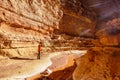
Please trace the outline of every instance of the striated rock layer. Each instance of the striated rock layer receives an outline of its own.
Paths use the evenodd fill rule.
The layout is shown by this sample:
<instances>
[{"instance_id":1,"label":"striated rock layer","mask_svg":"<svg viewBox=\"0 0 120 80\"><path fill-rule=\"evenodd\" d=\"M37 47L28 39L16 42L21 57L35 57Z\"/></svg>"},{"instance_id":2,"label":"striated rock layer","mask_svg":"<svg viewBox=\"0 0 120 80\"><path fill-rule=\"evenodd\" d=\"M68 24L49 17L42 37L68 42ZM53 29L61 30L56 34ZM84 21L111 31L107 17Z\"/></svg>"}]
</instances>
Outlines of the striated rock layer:
<instances>
[{"instance_id":1,"label":"striated rock layer","mask_svg":"<svg viewBox=\"0 0 120 80\"><path fill-rule=\"evenodd\" d=\"M95 25L96 25L95 20L93 20L94 15L92 15L91 18L89 18L90 16L86 17L87 15L88 14L84 15L82 14L86 12L85 11L81 4L81 2L77 0L73 1L73 0L68 1L66 0L54 0L56 1L48 0L49 1L41 0L42 1L34 0L18 0L20 1L9 0L3 1L5 0L1 0L0 3L0 37L1 35L0 42L0 52L2 56L6 56L11 58L14 57L27 58L25 57L30 58L35 55L36 55L37 51L37 46L39 41L42 41L43 43L43 52L51 50L51 46L50 48L52 42L54 43L51 39L52 37L56 38L53 35L53 33L58 32L68 34L73 36L77 36L94 37L94 33ZM69 7L71 6L72 8ZM30 54L25 54L28 53Z\"/></svg>"},{"instance_id":2,"label":"striated rock layer","mask_svg":"<svg viewBox=\"0 0 120 80\"><path fill-rule=\"evenodd\" d=\"M1 0L0 3L0 55L10 57L10 58L13 57L31 57L36 55L37 51L37 46L39 41L44 41L44 46L50 46L49 40L50 42L51 38L50 37L53 31L53 30L58 28L59 21L62 15L62 12L59 7L60 7L60 5L59 1L55 0L57 1L48 0L50 1L40 0L42 1L34 0L21 0L17 1L13 0Z\"/></svg>"},{"instance_id":3,"label":"striated rock layer","mask_svg":"<svg viewBox=\"0 0 120 80\"><path fill-rule=\"evenodd\" d=\"M53 52L60 51L75 49L87 49L91 47L86 54L78 59L76 59L77 64L77 68L71 63L73 67L68 68L63 71L63 68L58 68L61 71L57 71L55 67L56 72L52 74L48 77L60 80L64 78L60 77L65 75L62 74L68 74L64 79L72 79L72 73L74 69L73 78L75 80L119 80L120 78L120 66L119 68L120 62L120 55L119 57L120 49L120 1L118 0L82 0L0 0L0 59L5 58L10 58L14 59L17 58L32 59L36 59L37 53L37 46L39 41L43 42L42 52L44 52L44 53L49 51ZM18 64L21 66L14 65L18 68L18 73L19 75L19 70L22 65ZM27 62L26 64L28 68L29 66L27 65L33 64L31 62L35 62L31 60L32 61L28 64ZM4 77L6 73L3 74L1 73L0 77ZM0 68L4 70L0 70L2 71L5 70L4 65ZM39 67L39 69L35 69L35 71L40 69L40 65L36 63ZM65 71L69 71L70 69L70 75ZM64 59L69 62L69 59ZM23 65L23 69L26 68ZM12 62L9 64L13 65ZM8 70L8 66L6 63L7 68ZM7 60L2 60L3 62ZM63 67L66 67L65 64ZM29 72L32 74L32 71ZM9 68L10 72L13 72L10 70ZM11 75L10 73L7 75ZM72 61L73 63L73 58ZM11 68L12 69L15 67Z\"/></svg>"}]
</instances>

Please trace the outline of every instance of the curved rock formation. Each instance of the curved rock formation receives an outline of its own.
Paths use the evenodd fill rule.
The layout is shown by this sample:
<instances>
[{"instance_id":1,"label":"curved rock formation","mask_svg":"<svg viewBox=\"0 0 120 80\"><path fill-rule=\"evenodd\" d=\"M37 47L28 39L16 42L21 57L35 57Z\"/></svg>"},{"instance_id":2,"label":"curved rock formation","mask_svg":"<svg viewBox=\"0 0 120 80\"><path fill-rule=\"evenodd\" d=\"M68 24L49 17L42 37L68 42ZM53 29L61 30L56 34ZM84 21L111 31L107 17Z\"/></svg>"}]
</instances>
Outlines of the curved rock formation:
<instances>
[{"instance_id":1,"label":"curved rock formation","mask_svg":"<svg viewBox=\"0 0 120 80\"><path fill-rule=\"evenodd\" d=\"M93 2L89 2L89 1L93 1L92 0L88 0L88 2L87 4L94 8L96 13L97 13L98 17L96 29L96 36L94 42L93 40L93 45L94 43L96 47L89 49L86 55L81 58L80 57L77 61L77 67L74 72L73 75L73 79L76 80L118 80L120 79L120 75L119 71L120 69L118 65L120 65L120 55L119 57L120 49L120 43L119 45L120 38L119 40L120 34L120 29L119 31L120 24L119 26L120 21L119 20L120 16L119 11L120 13L119 6L119 1L117 0L111 0L107 1L101 0L96 0ZM109 6L114 5L111 7ZM93 5L91 4L95 4Z\"/></svg>"},{"instance_id":2,"label":"curved rock formation","mask_svg":"<svg viewBox=\"0 0 120 80\"><path fill-rule=\"evenodd\" d=\"M100 47L96 47L94 48L89 50L86 55L81 58L78 59L77 62L78 67L75 70L73 75L73 79L76 80L114 80L118 79L118 80L120 79L119 75L120 77L119 69L120 71L120 66L119 68L120 62L120 58L119 60L120 54L119 55L120 51L120 48L108 47L103 47L105 48Z\"/></svg>"},{"instance_id":3,"label":"curved rock formation","mask_svg":"<svg viewBox=\"0 0 120 80\"><path fill-rule=\"evenodd\" d=\"M60 27L60 31L67 34L75 36L81 36L90 37L94 37L94 33L95 25L96 25L95 20L94 20L91 18L86 17L89 15L85 14L87 15L83 14L85 15L82 14L85 13L85 9L86 8L82 7L82 5L81 1L77 0L68 0L70 1L66 0L61 0L62 4L63 16L60 22L60 26L58 27ZM95 16L94 14L93 17ZM87 24L89 25L86 25Z\"/></svg>"},{"instance_id":4,"label":"curved rock formation","mask_svg":"<svg viewBox=\"0 0 120 80\"><path fill-rule=\"evenodd\" d=\"M64 71L62 70L67 70L71 69L71 73L63 79L72 79L72 73L74 69L73 78L75 80L119 80L120 78L119 60L120 46L120 0L64 0L0 0L0 60L2 65L0 67L0 78L18 78L21 74L25 74L25 77L21 76L24 78L36 75L36 69L38 74L39 73L43 72L47 67L52 71L53 69L53 73L47 76L47 77L56 79L60 80L63 75ZM57 54L54 54L52 53L59 51L61 55L65 50L73 50L72 54L77 50L82 50L80 49L88 50L87 54L81 57L81 56L77 59L70 56L65 57L62 56L64 64L58 65L54 62L61 57ZM43 41L42 52L44 56L48 53L52 52L48 58L52 58L53 56L57 55L57 59L55 56L52 60L54 65L58 66L50 68L50 67L51 62L49 63L50 60L46 60L48 61L49 64L43 60L32 60L37 58L37 47L39 41ZM73 64L73 59L76 59L77 67L75 70L75 66L69 69L66 60L69 64L69 57L72 59L71 67ZM24 72L25 69L29 69L29 65L32 65L33 62L36 66L32 66L28 72ZM28 59L28 61L20 60L21 61L15 60L10 59ZM43 61L44 63L42 67L40 66ZM8 68L11 67L11 70ZM58 78L54 77L58 76ZM79 53L81 52L76 52Z\"/></svg>"}]
</instances>

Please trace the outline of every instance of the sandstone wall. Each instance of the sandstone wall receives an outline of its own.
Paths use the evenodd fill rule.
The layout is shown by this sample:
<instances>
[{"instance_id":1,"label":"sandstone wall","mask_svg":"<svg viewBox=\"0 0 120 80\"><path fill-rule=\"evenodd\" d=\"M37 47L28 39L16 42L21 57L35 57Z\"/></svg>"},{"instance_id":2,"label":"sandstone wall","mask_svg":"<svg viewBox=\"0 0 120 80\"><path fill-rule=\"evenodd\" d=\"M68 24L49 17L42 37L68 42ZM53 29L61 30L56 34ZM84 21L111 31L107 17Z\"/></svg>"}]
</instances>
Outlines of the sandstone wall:
<instances>
[{"instance_id":1,"label":"sandstone wall","mask_svg":"<svg viewBox=\"0 0 120 80\"><path fill-rule=\"evenodd\" d=\"M63 15L62 19L61 19L59 27L60 27L60 31L67 34L74 36L94 37L95 27L96 23L95 20L92 19L96 16L95 15L94 11L90 13L89 10L85 9L82 5L83 5L81 1L77 0L68 0L70 1L66 0L61 0L62 9L64 14ZM91 16L88 15L92 14L91 15Z\"/></svg>"},{"instance_id":2,"label":"sandstone wall","mask_svg":"<svg viewBox=\"0 0 120 80\"><path fill-rule=\"evenodd\" d=\"M43 45L44 53L46 50L48 46L52 47L57 46L57 49L58 47L60 52L64 49L59 47L65 47L67 44L67 47L77 47L81 48L81 46L84 46L87 50L86 46L87 46L92 47L94 48L89 49L86 55L85 55L77 60L77 67L75 71L74 70L73 79L76 80L119 80L120 78L120 67L119 69L120 61L120 27L120 10L119 5L120 1L118 0L84 0L0 0L0 58L7 57L12 58L16 57L23 58L30 58L35 59L37 54L37 46L39 41L43 41ZM57 30L58 32L67 34L72 35L70 36L61 36L61 34L57 35L57 34L52 35L54 32L54 30ZM92 39L86 41L86 38L85 38L81 41L81 37L87 37L91 37ZM57 41L53 42L52 46L51 44L52 38L56 38ZM72 36L78 36L79 38L73 37L75 38L71 37ZM82 41L85 42L85 44L82 44ZM70 51L71 48L66 49ZM68 41L72 40L72 42ZM92 46L91 46L91 42L92 42ZM93 39L94 36L94 41ZM89 45L90 42L90 46Z\"/></svg>"},{"instance_id":3,"label":"sandstone wall","mask_svg":"<svg viewBox=\"0 0 120 80\"><path fill-rule=\"evenodd\" d=\"M43 41L43 46L48 46L43 51L49 50L49 46L51 46L51 38L54 30L56 30L56 29L62 33L65 33L71 35L80 36L93 37L94 35L95 22L94 22L92 18L86 17L85 16L87 16L87 14L84 16L83 13L85 13L85 10L82 8L81 3L80 1L76 0L75 1L69 0L71 1L63 0L54 0L56 1L48 0L49 1L41 0L42 1L34 0L21 0L17 1L13 0L1 0L0 3L0 16L0 34L1 38L0 47L1 48L0 51L2 55L12 57L17 57L21 55L25 56L25 57L36 55L37 51L37 46L39 41ZM29 55L26 55L25 54L25 53L29 53ZM15 53L18 56L14 56ZM10 51L11 49L12 51L12 52Z\"/></svg>"},{"instance_id":4,"label":"sandstone wall","mask_svg":"<svg viewBox=\"0 0 120 80\"><path fill-rule=\"evenodd\" d=\"M50 37L53 30L58 28L59 21L62 16L62 12L60 9L60 5L59 1L55 0L56 1L48 0L49 1L43 0L16 0L1 0L0 3L0 40L0 54L5 56L14 57L19 57L19 56L23 57L36 55L37 51L37 46L39 41L44 41L44 44L42 45L50 46L50 45L49 41L52 39Z\"/></svg>"}]
</instances>

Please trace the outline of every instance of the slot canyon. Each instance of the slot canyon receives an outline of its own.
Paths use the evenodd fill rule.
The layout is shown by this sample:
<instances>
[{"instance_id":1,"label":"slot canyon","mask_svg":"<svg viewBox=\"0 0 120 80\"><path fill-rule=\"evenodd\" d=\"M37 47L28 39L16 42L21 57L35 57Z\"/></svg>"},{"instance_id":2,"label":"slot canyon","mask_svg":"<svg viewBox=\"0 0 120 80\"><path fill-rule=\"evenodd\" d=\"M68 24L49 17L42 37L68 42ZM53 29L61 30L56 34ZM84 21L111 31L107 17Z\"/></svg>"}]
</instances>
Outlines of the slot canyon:
<instances>
[{"instance_id":1,"label":"slot canyon","mask_svg":"<svg viewBox=\"0 0 120 80\"><path fill-rule=\"evenodd\" d=\"M0 80L120 80L120 0L0 0Z\"/></svg>"}]
</instances>

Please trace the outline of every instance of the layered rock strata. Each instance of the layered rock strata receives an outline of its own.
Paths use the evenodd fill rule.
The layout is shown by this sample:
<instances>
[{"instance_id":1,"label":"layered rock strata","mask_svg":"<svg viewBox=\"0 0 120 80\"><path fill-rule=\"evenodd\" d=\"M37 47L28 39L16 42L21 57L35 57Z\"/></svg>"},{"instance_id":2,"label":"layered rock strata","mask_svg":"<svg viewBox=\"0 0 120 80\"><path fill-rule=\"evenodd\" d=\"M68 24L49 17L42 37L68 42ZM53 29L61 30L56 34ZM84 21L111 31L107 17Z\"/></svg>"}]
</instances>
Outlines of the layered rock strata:
<instances>
[{"instance_id":1,"label":"layered rock strata","mask_svg":"<svg viewBox=\"0 0 120 80\"><path fill-rule=\"evenodd\" d=\"M83 56L76 60L77 64L76 70L74 65L72 68L64 69L67 70L68 71L69 69L73 72L74 68L73 79L76 80L119 80L120 78L120 71L119 67L120 63L119 57L120 49L120 18L119 20L120 15L119 0L110 0L106 1L102 0L46 0L10 0L1 0L0 3L0 54L0 58L15 58L36 59L37 53L37 46L39 41L43 41L43 52L47 52L50 48L51 52L68 50L75 49L79 49L84 47L84 49L88 49L88 48L85 47L94 47L88 50L87 54ZM39 64L43 60L39 61L26 61L18 61L18 63L16 64L12 64L12 62L16 62L16 60L2 60L4 61L0 64L2 64L1 69L1 78L12 76L13 76L15 79L17 75L21 75L22 73L20 72L33 63L34 63L40 68L38 69L32 69L36 71L40 69L41 68ZM64 78L61 78L62 73L66 73L67 75L66 71L59 71L55 72L55 76L54 73L50 75L50 78L58 79L62 79ZM63 79L72 79L72 74L71 76L72 73L68 75ZM28 71L26 78L31 76L28 73L32 74L35 71ZM16 71L17 69L17 74L13 71L12 70L14 67ZM78 37L75 37L67 36L66 33L67 34ZM11 61L10 64L5 63L3 64L3 62L7 62ZM61 68L55 68L53 71L57 69L62 69L64 68L59 67ZM15 66L10 70L8 67ZM60 35L53 34L55 33L55 32L60 34ZM60 33L65 33L65 35L63 35ZM21 66L23 62L25 65ZM86 38L82 38L80 37L88 37ZM44 67L43 71L47 67ZM7 69L9 72L11 73L7 73ZM4 74L2 71L5 70ZM10 74L13 72L15 74ZM36 72L39 73L40 71ZM54 78L57 77L58 75L58 78ZM19 63L18 67L17 65ZM65 64L64 67L66 66ZM115 68L116 70L113 69ZM26 71L25 74L26 76Z\"/></svg>"},{"instance_id":2,"label":"layered rock strata","mask_svg":"<svg viewBox=\"0 0 120 80\"><path fill-rule=\"evenodd\" d=\"M80 6L82 6L80 1L74 0L76 1L64 1L60 0L50 1L52 0L47 1L43 0L39 1L35 0L26 1L22 0L18 1L6 0L8 1L1 0L0 3L0 13L1 17L0 18L1 24L0 37L1 35L0 49L1 47L0 51L3 56L14 57L29 57L29 58L37 54L37 46L39 41L41 41L43 42L43 46L47 46L44 48L43 47L43 52L47 51L51 49L51 44L52 42L55 46L54 42L55 41L51 42L52 35L54 30L56 29L60 29L57 31L63 32L67 34L78 36L80 36L93 37L94 35L95 20L94 22L92 18L83 17L82 12L86 12L83 10L85 9ZM72 5L72 9L68 7ZM73 25L75 28L72 29ZM24 55L26 54L24 53L30 53L28 54ZM63 47L64 47L64 45L60 46ZM79 13L76 12L79 11ZM68 23L70 24L65 24ZM88 24L90 25L85 25ZM66 42L65 40L64 43ZM71 43L73 42L68 42Z\"/></svg>"},{"instance_id":3,"label":"layered rock strata","mask_svg":"<svg viewBox=\"0 0 120 80\"><path fill-rule=\"evenodd\" d=\"M43 46L48 46L49 48L50 44L49 42L51 39L50 37L53 31L53 30L58 28L59 21L62 15L62 12L59 7L59 1L54 1L48 0L50 1L40 0L42 1L35 0L31 0L27 1L21 0L17 1L11 0L5 0L7 1L1 0L0 3L0 38L0 52L2 56L6 56L11 58L12 57L18 57L29 58L36 55L37 51L37 46L39 41L41 41L43 42ZM43 50L46 51L46 49Z\"/></svg>"}]
</instances>

